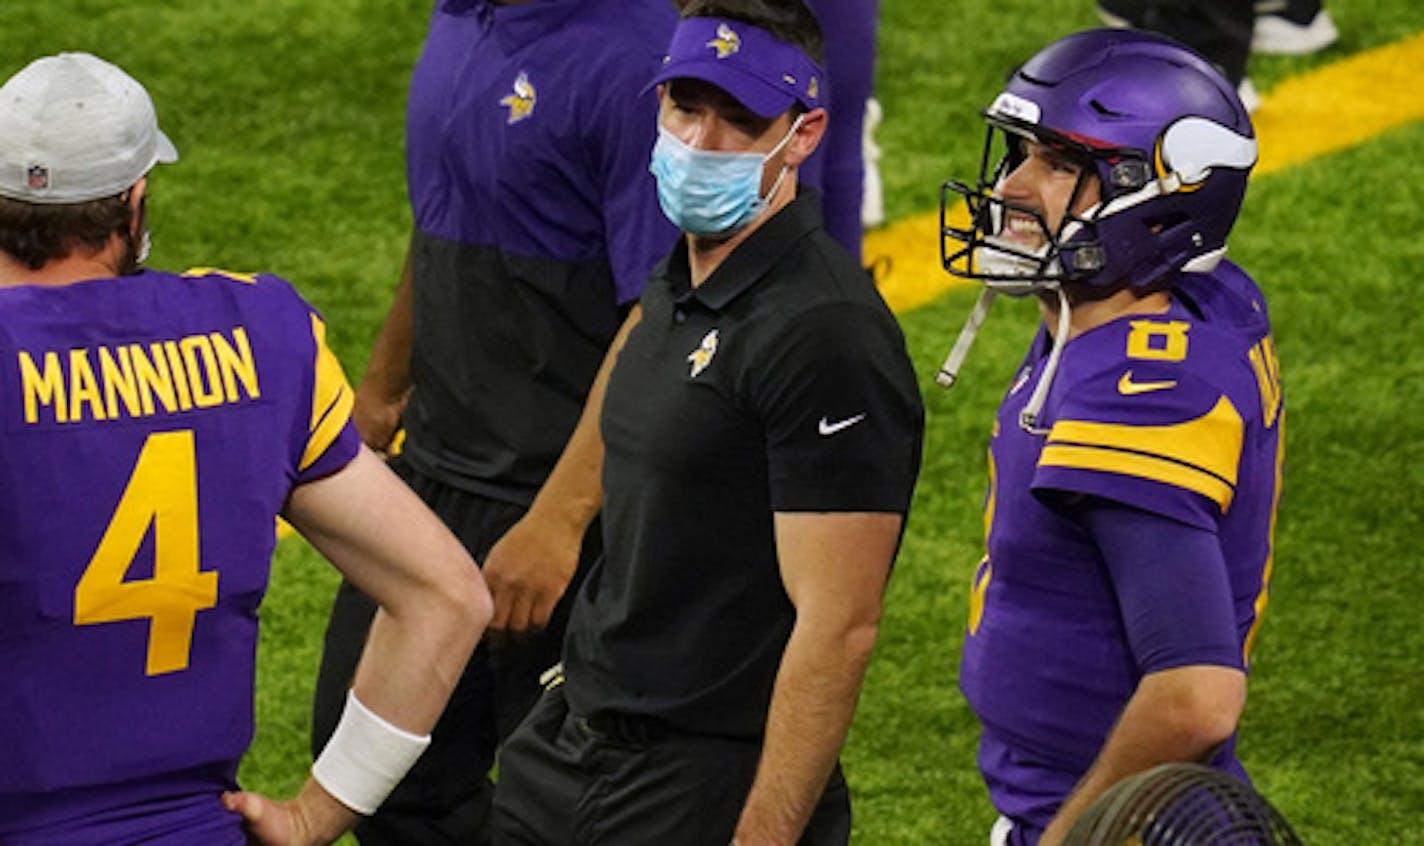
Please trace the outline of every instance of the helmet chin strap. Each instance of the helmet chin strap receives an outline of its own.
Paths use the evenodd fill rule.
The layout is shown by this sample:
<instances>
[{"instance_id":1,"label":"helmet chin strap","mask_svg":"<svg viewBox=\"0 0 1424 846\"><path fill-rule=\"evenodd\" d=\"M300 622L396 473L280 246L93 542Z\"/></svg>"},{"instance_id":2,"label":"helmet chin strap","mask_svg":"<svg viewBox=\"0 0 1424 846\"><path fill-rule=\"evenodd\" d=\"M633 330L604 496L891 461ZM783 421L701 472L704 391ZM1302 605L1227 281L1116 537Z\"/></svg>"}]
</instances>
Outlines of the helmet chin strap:
<instances>
[{"instance_id":1,"label":"helmet chin strap","mask_svg":"<svg viewBox=\"0 0 1424 846\"><path fill-rule=\"evenodd\" d=\"M970 315L958 336L954 345L935 377L936 383L947 390L953 387L958 379L958 374L971 348L976 336L996 298L997 292L992 288L985 287L981 293Z\"/></svg>"},{"instance_id":2,"label":"helmet chin strap","mask_svg":"<svg viewBox=\"0 0 1424 846\"><path fill-rule=\"evenodd\" d=\"M1051 430L1038 427L1038 416L1045 402L1058 367L1069 330L1071 319L1071 304L1060 282L1050 283L1058 298L1058 325L1052 339L1053 343L1047 362L1019 419L1020 426L1031 435L1046 435ZM952 388L958 381L959 372L982 325L997 296L997 292L992 288L984 288L950 352L935 377L936 383L947 390Z\"/></svg>"},{"instance_id":3,"label":"helmet chin strap","mask_svg":"<svg viewBox=\"0 0 1424 846\"><path fill-rule=\"evenodd\" d=\"M1055 284L1054 289L1058 295L1059 311L1057 330L1054 335L1052 348L1044 369L1027 403L1020 414L1019 424L1027 432L1034 435L1047 435L1050 430L1038 427L1038 416L1045 402L1058 366L1063 348L1066 344L1071 320L1071 308L1068 297L1061 284Z\"/></svg>"}]
</instances>

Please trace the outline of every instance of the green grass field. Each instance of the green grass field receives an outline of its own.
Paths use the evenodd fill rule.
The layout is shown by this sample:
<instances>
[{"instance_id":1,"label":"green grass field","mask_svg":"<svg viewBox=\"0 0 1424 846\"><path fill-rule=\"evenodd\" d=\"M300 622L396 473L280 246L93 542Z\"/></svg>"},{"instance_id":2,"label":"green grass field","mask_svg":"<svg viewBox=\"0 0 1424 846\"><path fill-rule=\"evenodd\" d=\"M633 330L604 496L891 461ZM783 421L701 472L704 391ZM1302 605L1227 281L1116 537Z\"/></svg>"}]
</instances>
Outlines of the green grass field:
<instances>
[{"instance_id":1,"label":"green grass field","mask_svg":"<svg viewBox=\"0 0 1424 846\"><path fill-rule=\"evenodd\" d=\"M1424 843L1424 574L1416 547L1424 532L1424 364L1411 355L1424 333L1421 297L1411 287L1424 264L1423 214L1417 204L1424 126L1416 122L1355 147L1257 180L1232 240L1232 256L1254 273L1271 296L1289 406L1288 459L1270 607L1260 638L1241 742L1242 755L1258 784L1310 844ZM262 0L216 4L184 0L11 0L0 5L0 77L41 53L84 48L119 62L147 84L184 160L158 172L152 183L153 265L270 270L292 279L329 318L332 345L358 378L395 282L409 224L403 184L402 128L405 84L422 37L430 0ZM927 397L929 426L922 479L890 595L881 640L845 756L857 803L857 844L982 844L993 816L974 768L975 723L955 684L970 570L979 557L985 448L992 412L1036 320L1028 303L998 308L952 396L934 387L930 378L970 306L972 293L960 290L902 317ZM879 136L891 220L930 211L943 178L973 176L983 130L976 116L1010 67L1059 33L1095 24L1091 0L882 0L878 88L887 115ZM244 786L278 794L295 790L307 766L307 710L334 573L298 540L280 546L263 619L256 740L242 771ZM1264 92L1285 78L1424 30L1424 6L1412 0L1339 0L1330 5L1343 37L1329 52L1306 58L1256 58L1250 71ZM1376 92L1380 98L1424 96L1415 90Z\"/></svg>"}]
</instances>

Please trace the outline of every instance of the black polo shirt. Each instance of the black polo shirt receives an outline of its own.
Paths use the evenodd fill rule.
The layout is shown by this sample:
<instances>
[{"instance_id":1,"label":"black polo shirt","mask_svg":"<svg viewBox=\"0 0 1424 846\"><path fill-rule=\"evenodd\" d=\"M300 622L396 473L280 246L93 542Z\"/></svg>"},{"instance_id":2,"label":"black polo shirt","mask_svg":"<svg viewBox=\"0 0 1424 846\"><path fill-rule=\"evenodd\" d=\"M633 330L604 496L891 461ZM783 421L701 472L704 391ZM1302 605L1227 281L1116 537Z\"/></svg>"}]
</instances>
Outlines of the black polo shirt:
<instances>
[{"instance_id":1,"label":"black polo shirt","mask_svg":"<svg viewBox=\"0 0 1424 846\"><path fill-rule=\"evenodd\" d=\"M643 295L643 320L630 335L611 376L601 418L605 448L604 559L594 568L576 601L565 644L567 695L574 712L653 716L682 731L757 738L763 730L773 683L795 616L780 579L773 527L773 512L907 512L918 469L924 420L920 394L898 325L866 274L823 230L817 197L808 190L750 235L701 286L691 289L685 243L657 268Z\"/></svg>"}]
</instances>

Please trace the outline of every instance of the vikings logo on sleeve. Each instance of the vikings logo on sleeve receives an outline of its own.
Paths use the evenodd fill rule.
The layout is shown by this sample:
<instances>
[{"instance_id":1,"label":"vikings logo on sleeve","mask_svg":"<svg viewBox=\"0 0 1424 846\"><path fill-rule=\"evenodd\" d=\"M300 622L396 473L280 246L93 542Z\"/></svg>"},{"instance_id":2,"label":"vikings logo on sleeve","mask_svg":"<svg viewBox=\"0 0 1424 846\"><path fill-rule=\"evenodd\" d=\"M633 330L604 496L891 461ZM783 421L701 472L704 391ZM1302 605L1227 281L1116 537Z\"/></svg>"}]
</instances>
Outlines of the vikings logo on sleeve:
<instances>
[{"instance_id":1,"label":"vikings logo on sleeve","mask_svg":"<svg viewBox=\"0 0 1424 846\"><path fill-rule=\"evenodd\" d=\"M500 105L507 107L509 111L506 124L513 124L531 116L536 103L536 90L528 78L527 73L521 71L513 84L513 92L500 99Z\"/></svg>"}]
</instances>

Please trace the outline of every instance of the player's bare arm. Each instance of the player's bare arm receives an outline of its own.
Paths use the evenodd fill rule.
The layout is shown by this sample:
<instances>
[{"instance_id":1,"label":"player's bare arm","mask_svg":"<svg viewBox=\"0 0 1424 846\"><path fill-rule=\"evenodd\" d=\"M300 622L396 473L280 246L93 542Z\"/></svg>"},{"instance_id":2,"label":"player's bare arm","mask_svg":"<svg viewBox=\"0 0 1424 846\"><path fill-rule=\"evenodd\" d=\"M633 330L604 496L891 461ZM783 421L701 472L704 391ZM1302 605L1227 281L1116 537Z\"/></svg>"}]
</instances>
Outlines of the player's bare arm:
<instances>
[{"instance_id":1,"label":"player's bare arm","mask_svg":"<svg viewBox=\"0 0 1424 846\"><path fill-rule=\"evenodd\" d=\"M491 614L491 602L473 561L457 540L375 454L364 448L350 464L331 476L299 487L293 492L285 512L290 522L348 578L380 604L351 692L360 709L392 733L427 738ZM355 821L356 813L375 810L364 802L336 801L332 794L344 792L310 778L299 795L290 802L274 802L249 794L228 794L224 803L245 816L251 834L265 844L330 843ZM378 759L368 763L378 771L387 763ZM357 793L367 791L369 784L356 784ZM398 779L404 771L383 774Z\"/></svg>"}]
</instances>

